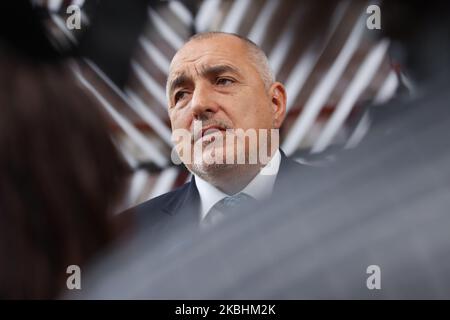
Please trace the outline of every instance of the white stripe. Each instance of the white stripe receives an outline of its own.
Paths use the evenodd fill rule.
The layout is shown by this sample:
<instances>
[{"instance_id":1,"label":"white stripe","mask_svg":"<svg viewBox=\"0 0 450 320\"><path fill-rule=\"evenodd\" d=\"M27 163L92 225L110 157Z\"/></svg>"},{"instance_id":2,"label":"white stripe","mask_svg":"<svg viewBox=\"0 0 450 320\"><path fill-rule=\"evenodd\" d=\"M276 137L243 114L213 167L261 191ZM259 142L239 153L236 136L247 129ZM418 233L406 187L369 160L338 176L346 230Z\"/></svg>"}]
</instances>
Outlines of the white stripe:
<instances>
[{"instance_id":1,"label":"white stripe","mask_svg":"<svg viewBox=\"0 0 450 320\"><path fill-rule=\"evenodd\" d=\"M345 146L345 149L348 149L356 147L368 132L370 127L370 117L367 111L360 120L360 121L354 130L353 134L351 136L348 140Z\"/></svg>"},{"instance_id":2,"label":"white stripe","mask_svg":"<svg viewBox=\"0 0 450 320\"><path fill-rule=\"evenodd\" d=\"M75 5L79 6L77 7L82 7L84 5L85 1L86 0L72 0L72 4Z\"/></svg>"},{"instance_id":3,"label":"white stripe","mask_svg":"<svg viewBox=\"0 0 450 320\"><path fill-rule=\"evenodd\" d=\"M296 32L295 27L302 14L301 5L290 17L282 33L282 37L277 41L269 56L269 62L275 77L276 77L280 70L293 41L295 37Z\"/></svg>"},{"instance_id":4,"label":"white stripe","mask_svg":"<svg viewBox=\"0 0 450 320\"><path fill-rule=\"evenodd\" d=\"M241 0L237 1L234 1L232 7L228 13L226 19L223 24L221 28L222 32L238 33L239 27L244 17L245 17L246 13L250 6L252 1L250 0Z\"/></svg>"},{"instance_id":5,"label":"white stripe","mask_svg":"<svg viewBox=\"0 0 450 320\"><path fill-rule=\"evenodd\" d=\"M130 105L133 110L142 117L142 119L148 123L154 130L169 146L173 145L171 138L171 132L165 123L161 121L160 117L159 117L139 98L137 94L130 90L125 90L130 98L132 103Z\"/></svg>"},{"instance_id":6,"label":"white stripe","mask_svg":"<svg viewBox=\"0 0 450 320\"><path fill-rule=\"evenodd\" d=\"M303 86L306 81L310 75L320 56L320 54L316 54L316 46L312 45L307 50L299 59L294 68L291 72L286 82L287 101L286 110L286 114L291 109L295 102L297 97Z\"/></svg>"},{"instance_id":7,"label":"white stripe","mask_svg":"<svg viewBox=\"0 0 450 320\"><path fill-rule=\"evenodd\" d=\"M186 26L190 27L193 21L193 18L191 12L183 5L181 1L170 1L169 3L169 7L174 13Z\"/></svg>"},{"instance_id":8,"label":"white stripe","mask_svg":"<svg viewBox=\"0 0 450 320\"><path fill-rule=\"evenodd\" d=\"M150 94L159 102L159 106L165 110L166 100L166 96L165 91L161 85L155 80L151 76L144 68L135 61L131 61L131 66L136 75Z\"/></svg>"},{"instance_id":9,"label":"white stripe","mask_svg":"<svg viewBox=\"0 0 450 320\"><path fill-rule=\"evenodd\" d=\"M163 39L165 39L173 48L177 50L184 44L184 40L175 32L167 22L163 20L157 12L151 8L148 10L151 21L156 28L161 34Z\"/></svg>"},{"instance_id":10,"label":"white stripe","mask_svg":"<svg viewBox=\"0 0 450 320\"><path fill-rule=\"evenodd\" d=\"M192 173L189 173L187 177L186 178L184 183L187 183L191 181L192 177Z\"/></svg>"},{"instance_id":11,"label":"white stripe","mask_svg":"<svg viewBox=\"0 0 450 320\"><path fill-rule=\"evenodd\" d=\"M127 162L128 166L134 170L137 168L138 164L138 162L132 154L125 149L124 144L120 143L119 142L117 139L112 139L113 143L115 146L121 153L125 161Z\"/></svg>"},{"instance_id":12,"label":"white stripe","mask_svg":"<svg viewBox=\"0 0 450 320\"><path fill-rule=\"evenodd\" d=\"M128 195L127 204L127 209L134 206L138 204L139 197L141 196L144 188L149 179L149 174L146 170L142 169L135 171L131 179Z\"/></svg>"},{"instance_id":13,"label":"white stripe","mask_svg":"<svg viewBox=\"0 0 450 320\"><path fill-rule=\"evenodd\" d=\"M65 22L64 21L59 15L55 14L50 14L50 16L52 20L55 24L63 33L73 44L77 44L78 41L77 40L72 33L68 29Z\"/></svg>"},{"instance_id":14,"label":"white stripe","mask_svg":"<svg viewBox=\"0 0 450 320\"><path fill-rule=\"evenodd\" d=\"M401 71L399 75L402 82L407 89L411 96L413 96L417 93L417 89L414 83L402 72Z\"/></svg>"},{"instance_id":15,"label":"white stripe","mask_svg":"<svg viewBox=\"0 0 450 320\"><path fill-rule=\"evenodd\" d=\"M257 19L247 37L258 45L261 45L267 32L267 28L268 28L272 17L277 7L280 2L277 0L267 0L261 12L258 16Z\"/></svg>"},{"instance_id":16,"label":"white stripe","mask_svg":"<svg viewBox=\"0 0 450 320\"><path fill-rule=\"evenodd\" d=\"M397 75L394 71L391 71L386 78L383 84L379 90L375 98L374 99L374 104L382 104L388 101L395 93L396 89L397 89L399 84L398 80Z\"/></svg>"},{"instance_id":17,"label":"white stripe","mask_svg":"<svg viewBox=\"0 0 450 320\"><path fill-rule=\"evenodd\" d=\"M107 84L109 88L113 90L130 108L135 109L136 107L135 103L118 88L95 64L85 58L85 61L94 72ZM149 124L154 130L162 139L162 140L167 142L166 132L168 131L170 132L166 125L162 122L160 118L153 113L151 109L147 108L146 115L148 118L152 118L152 120ZM171 141L167 144L170 146L173 146ZM164 127L163 129L162 124Z\"/></svg>"},{"instance_id":18,"label":"white stripe","mask_svg":"<svg viewBox=\"0 0 450 320\"><path fill-rule=\"evenodd\" d=\"M149 199L156 197L165 193L171 190L175 181L178 176L178 169L175 167L170 167L161 172L154 186L150 195Z\"/></svg>"},{"instance_id":19,"label":"white stripe","mask_svg":"<svg viewBox=\"0 0 450 320\"><path fill-rule=\"evenodd\" d=\"M50 12L58 12L60 10L63 0L47 0L47 8L48 8Z\"/></svg>"},{"instance_id":20,"label":"white stripe","mask_svg":"<svg viewBox=\"0 0 450 320\"><path fill-rule=\"evenodd\" d=\"M294 153L299 144L302 140L306 133L314 122L321 109L327 101L338 80L339 80L358 46L365 29L365 14L359 17L351 33L335 61L320 83L312 93L306 103L303 111L293 125L284 142L282 148L288 156Z\"/></svg>"},{"instance_id":21,"label":"white stripe","mask_svg":"<svg viewBox=\"0 0 450 320\"><path fill-rule=\"evenodd\" d=\"M340 3L335 11L324 41L320 45L319 49L316 41L311 45L299 59L294 68L290 73L286 83L286 89L288 96L286 109L287 113L293 106L297 97L318 61L323 54L350 4L350 1L346 1Z\"/></svg>"},{"instance_id":22,"label":"white stripe","mask_svg":"<svg viewBox=\"0 0 450 320\"><path fill-rule=\"evenodd\" d=\"M144 37L139 38L139 42L144 50L147 54L153 61L156 66L165 74L166 74L167 76L170 65L170 63L166 56L160 52L158 48L156 47L149 41Z\"/></svg>"},{"instance_id":23,"label":"white stripe","mask_svg":"<svg viewBox=\"0 0 450 320\"><path fill-rule=\"evenodd\" d=\"M196 16L195 23L196 30L198 33L207 31L211 24L211 22L217 12L218 11L221 0L204 0Z\"/></svg>"},{"instance_id":24,"label":"white stripe","mask_svg":"<svg viewBox=\"0 0 450 320\"><path fill-rule=\"evenodd\" d=\"M374 100L373 104L376 105L382 104L388 101L394 95L396 90L398 86L398 81L396 73L393 71L391 71L386 78L383 84L379 90ZM366 112L361 119L345 146L346 149L353 148L357 146L367 133L370 127L370 117L368 112Z\"/></svg>"},{"instance_id":25,"label":"white stripe","mask_svg":"<svg viewBox=\"0 0 450 320\"><path fill-rule=\"evenodd\" d=\"M118 112L114 108L97 90L92 84L88 82L85 78L78 70L74 70L75 75L84 86L94 95L109 114L110 114L113 119L131 139L136 145L140 147L144 154L150 159L155 162L156 165L160 167L165 167L168 163L167 159L153 144L148 142L147 138L143 135L126 119Z\"/></svg>"},{"instance_id":26,"label":"white stripe","mask_svg":"<svg viewBox=\"0 0 450 320\"><path fill-rule=\"evenodd\" d=\"M341 127L353 108L357 100L371 82L384 58L389 45L389 41L385 40L379 42L367 55L347 89L337 105L330 119L325 126L321 134L315 143L311 151L313 153L321 152L329 145L336 134Z\"/></svg>"}]
</instances>

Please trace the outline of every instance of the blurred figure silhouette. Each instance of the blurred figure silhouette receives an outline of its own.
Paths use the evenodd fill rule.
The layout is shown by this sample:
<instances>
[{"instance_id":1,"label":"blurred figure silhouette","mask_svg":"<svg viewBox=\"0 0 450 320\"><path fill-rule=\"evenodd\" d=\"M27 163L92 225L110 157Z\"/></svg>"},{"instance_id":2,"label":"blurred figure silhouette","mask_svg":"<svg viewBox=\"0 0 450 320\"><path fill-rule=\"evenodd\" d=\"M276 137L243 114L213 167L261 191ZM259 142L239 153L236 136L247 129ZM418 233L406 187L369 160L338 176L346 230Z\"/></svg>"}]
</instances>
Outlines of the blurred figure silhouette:
<instances>
[{"instance_id":1,"label":"blurred figure silhouette","mask_svg":"<svg viewBox=\"0 0 450 320\"><path fill-rule=\"evenodd\" d=\"M66 271L69 265L85 266L97 254L108 247L122 233L125 222L117 218L114 213L122 203L121 196L126 186L129 169L116 149L110 137L106 120L96 104L78 85L70 70L58 54L52 51L41 30L33 29L28 31L38 36L38 48L20 44L28 39L17 37L24 33L10 25L11 35L0 37L0 259L0 299L33 299L56 298L65 286L68 275ZM25 17L31 12L22 11Z\"/></svg>"}]
</instances>

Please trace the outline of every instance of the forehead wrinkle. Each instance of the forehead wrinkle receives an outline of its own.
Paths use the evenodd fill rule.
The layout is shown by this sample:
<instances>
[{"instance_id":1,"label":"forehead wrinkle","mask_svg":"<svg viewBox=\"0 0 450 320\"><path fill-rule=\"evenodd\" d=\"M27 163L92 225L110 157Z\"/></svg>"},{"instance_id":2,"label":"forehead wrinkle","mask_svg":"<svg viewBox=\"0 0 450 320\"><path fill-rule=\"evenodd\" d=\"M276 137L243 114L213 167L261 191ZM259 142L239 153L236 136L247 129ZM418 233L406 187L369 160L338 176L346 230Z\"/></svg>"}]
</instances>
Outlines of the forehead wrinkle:
<instances>
[{"instance_id":1,"label":"forehead wrinkle","mask_svg":"<svg viewBox=\"0 0 450 320\"><path fill-rule=\"evenodd\" d=\"M178 87L182 85L191 81L191 77L186 74L185 72L181 72L172 79L174 80L170 80L168 88L169 88L168 92L170 93Z\"/></svg>"},{"instance_id":2,"label":"forehead wrinkle","mask_svg":"<svg viewBox=\"0 0 450 320\"><path fill-rule=\"evenodd\" d=\"M229 64L225 63L220 63L212 65L207 64L203 64L197 67L194 62L193 66L196 74L198 74L203 77L207 78L215 75L219 75L228 72L230 72L240 76L239 70L235 67ZM182 85L193 81L191 76L189 75L184 70L175 73L172 80L168 83L168 92L169 94Z\"/></svg>"},{"instance_id":3,"label":"forehead wrinkle","mask_svg":"<svg viewBox=\"0 0 450 320\"><path fill-rule=\"evenodd\" d=\"M213 75L217 75L222 74L228 72L234 73L239 75L240 74L238 70L238 69L233 66L226 64L218 64L210 66L208 65L203 65L201 68L201 74L203 77L207 77Z\"/></svg>"},{"instance_id":4,"label":"forehead wrinkle","mask_svg":"<svg viewBox=\"0 0 450 320\"><path fill-rule=\"evenodd\" d=\"M225 60L229 59L230 53L222 50L218 52L216 47L210 47L203 50L201 54L192 56L192 45L199 43L196 41L192 42L188 42L176 53L171 62L169 70L169 78L177 78L184 73L189 78L191 77L186 74L186 70L178 70L174 72L172 76L170 75L174 68L178 69L176 65L182 64L185 68L193 65L194 70L198 74L202 74L199 71L199 67L204 69L204 65L209 63L203 59L209 60L209 56L217 59L214 64L227 65L232 68L229 70L233 72L240 76L242 76L238 68L230 66L230 64L226 61L216 61L219 60ZM172 93L175 88L172 84L173 80L168 79L166 86L167 98ZM248 58L248 52L249 51L245 50L246 57ZM200 66L197 64L202 61ZM209 64L212 64L210 61Z\"/></svg>"}]
</instances>

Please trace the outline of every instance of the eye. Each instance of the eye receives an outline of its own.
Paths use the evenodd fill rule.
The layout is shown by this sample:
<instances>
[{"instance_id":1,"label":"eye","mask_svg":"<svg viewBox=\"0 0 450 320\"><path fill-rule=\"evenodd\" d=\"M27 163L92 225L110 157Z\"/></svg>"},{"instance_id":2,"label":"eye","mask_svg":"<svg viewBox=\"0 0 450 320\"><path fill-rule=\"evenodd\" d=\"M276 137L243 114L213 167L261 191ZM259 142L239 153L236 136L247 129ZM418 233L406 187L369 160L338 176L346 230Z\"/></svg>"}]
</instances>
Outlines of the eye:
<instances>
[{"instance_id":1,"label":"eye","mask_svg":"<svg viewBox=\"0 0 450 320\"><path fill-rule=\"evenodd\" d=\"M219 85L224 86L229 85L235 82L234 81L234 80L227 78L217 78L216 81L216 85Z\"/></svg>"},{"instance_id":2,"label":"eye","mask_svg":"<svg viewBox=\"0 0 450 320\"><path fill-rule=\"evenodd\" d=\"M187 93L186 91L179 91L175 94L174 99L176 104L179 100L184 98Z\"/></svg>"}]
</instances>

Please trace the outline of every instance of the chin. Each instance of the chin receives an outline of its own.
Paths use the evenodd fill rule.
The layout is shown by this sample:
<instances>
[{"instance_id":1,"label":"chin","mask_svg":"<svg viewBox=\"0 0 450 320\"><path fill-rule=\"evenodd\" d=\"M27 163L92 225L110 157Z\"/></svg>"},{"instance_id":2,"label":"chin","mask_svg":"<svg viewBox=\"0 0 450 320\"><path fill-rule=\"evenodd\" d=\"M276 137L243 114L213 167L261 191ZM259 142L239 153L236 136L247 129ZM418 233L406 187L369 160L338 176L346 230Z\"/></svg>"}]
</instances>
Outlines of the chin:
<instances>
[{"instance_id":1,"label":"chin","mask_svg":"<svg viewBox=\"0 0 450 320\"><path fill-rule=\"evenodd\" d=\"M208 181L214 180L215 178L219 178L225 174L229 173L231 171L235 171L239 165L235 164L230 164L208 163L202 162L200 163L193 163L190 169L193 173L204 179Z\"/></svg>"},{"instance_id":2,"label":"chin","mask_svg":"<svg viewBox=\"0 0 450 320\"><path fill-rule=\"evenodd\" d=\"M238 158L235 154L235 156L231 163L226 163L226 148L219 146L214 146L212 143L204 148L202 154L193 154L192 158L193 161L190 167L190 170L201 177L206 176L211 177L215 176L219 177L222 175L230 172L230 170L236 170L243 165L236 162ZM217 156L221 158L221 162L217 160Z\"/></svg>"}]
</instances>

